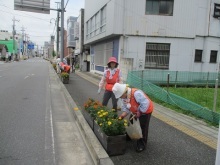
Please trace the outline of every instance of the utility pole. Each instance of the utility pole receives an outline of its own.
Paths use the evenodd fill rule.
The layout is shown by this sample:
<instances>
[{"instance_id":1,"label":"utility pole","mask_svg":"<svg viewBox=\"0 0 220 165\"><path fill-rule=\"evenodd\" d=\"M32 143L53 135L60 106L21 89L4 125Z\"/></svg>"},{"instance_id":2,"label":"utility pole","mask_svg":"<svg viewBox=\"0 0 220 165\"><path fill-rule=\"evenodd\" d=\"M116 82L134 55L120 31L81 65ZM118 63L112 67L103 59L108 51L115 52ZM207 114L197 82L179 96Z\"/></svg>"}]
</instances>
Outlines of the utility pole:
<instances>
[{"instance_id":1,"label":"utility pole","mask_svg":"<svg viewBox=\"0 0 220 165\"><path fill-rule=\"evenodd\" d=\"M61 52L60 56L61 62L63 62L64 52L64 9L65 11L64 4L64 0L61 0Z\"/></svg>"},{"instance_id":2,"label":"utility pole","mask_svg":"<svg viewBox=\"0 0 220 165\"><path fill-rule=\"evenodd\" d=\"M25 45L24 38L24 30L25 32L23 25L22 27L22 31L21 29L22 33L22 56L24 56L24 43Z\"/></svg>"},{"instance_id":3,"label":"utility pole","mask_svg":"<svg viewBox=\"0 0 220 165\"><path fill-rule=\"evenodd\" d=\"M16 33L15 28L15 21L19 22L19 20L16 20L14 16L12 20L13 22L13 33L12 31L13 35L13 56L15 53L15 37Z\"/></svg>"},{"instance_id":4,"label":"utility pole","mask_svg":"<svg viewBox=\"0 0 220 165\"><path fill-rule=\"evenodd\" d=\"M59 24L59 17L60 19L59 13L60 11L58 9L60 9L60 2L56 2L57 4L57 42L56 45L57 55L58 57L59 49L59 29L60 31Z\"/></svg>"}]
</instances>

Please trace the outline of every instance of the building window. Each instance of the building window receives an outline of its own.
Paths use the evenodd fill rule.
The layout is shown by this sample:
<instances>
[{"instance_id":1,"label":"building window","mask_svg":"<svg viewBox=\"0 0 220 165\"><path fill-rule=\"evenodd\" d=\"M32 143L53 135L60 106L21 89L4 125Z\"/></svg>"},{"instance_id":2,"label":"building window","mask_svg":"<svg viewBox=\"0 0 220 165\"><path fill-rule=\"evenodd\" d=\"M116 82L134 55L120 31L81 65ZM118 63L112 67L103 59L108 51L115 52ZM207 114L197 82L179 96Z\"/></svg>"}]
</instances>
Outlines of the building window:
<instances>
[{"instance_id":1,"label":"building window","mask_svg":"<svg viewBox=\"0 0 220 165\"><path fill-rule=\"evenodd\" d=\"M169 69L169 65L170 49L170 44L168 43L146 43L146 48L145 69L149 68L152 69Z\"/></svg>"},{"instance_id":2,"label":"building window","mask_svg":"<svg viewBox=\"0 0 220 165\"><path fill-rule=\"evenodd\" d=\"M100 24L101 22L100 31L103 32L104 32L106 27L106 6L104 6L101 10L101 14L100 12L101 16L99 17L101 17Z\"/></svg>"},{"instance_id":3,"label":"building window","mask_svg":"<svg viewBox=\"0 0 220 165\"><path fill-rule=\"evenodd\" d=\"M202 54L203 50L200 50L196 49L195 52L195 57L194 62L202 62Z\"/></svg>"},{"instance_id":4,"label":"building window","mask_svg":"<svg viewBox=\"0 0 220 165\"><path fill-rule=\"evenodd\" d=\"M220 16L220 4L216 4L215 2L214 7L214 12L213 17L215 18L219 18Z\"/></svg>"},{"instance_id":5,"label":"building window","mask_svg":"<svg viewBox=\"0 0 220 165\"><path fill-rule=\"evenodd\" d=\"M210 59L210 63L216 63L217 61L217 55L218 51L211 50Z\"/></svg>"},{"instance_id":6,"label":"building window","mask_svg":"<svg viewBox=\"0 0 220 165\"><path fill-rule=\"evenodd\" d=\"M146 0L146 14L149 15L165 15L172 16L173 14L173 12L174 0Z\"/></svg>"}]
</instances>

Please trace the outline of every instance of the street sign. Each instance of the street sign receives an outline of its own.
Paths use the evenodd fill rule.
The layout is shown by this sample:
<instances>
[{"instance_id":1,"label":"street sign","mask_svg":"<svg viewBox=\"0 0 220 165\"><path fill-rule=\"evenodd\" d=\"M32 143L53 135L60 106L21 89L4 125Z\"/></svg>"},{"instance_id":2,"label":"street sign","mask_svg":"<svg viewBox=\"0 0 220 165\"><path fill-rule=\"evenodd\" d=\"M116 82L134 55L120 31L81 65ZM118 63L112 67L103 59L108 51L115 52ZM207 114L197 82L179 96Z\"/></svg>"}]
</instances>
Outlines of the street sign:
<instances>
[{"instance_id":1,"label":"street sign","mask_svg":"<svg viewBox=\"0 0 220 165\"><path fill-rule=\"evenodd\" d=\"M32 12L39 13L50 14L50 0L14 0L14 9L16 10Z\"/></svg>"},{"instance_id":2,"label":"street sign","mask_svg":"<svg viewBox=\"0 0 220 165\"><path fill-rule=\"evenodd\" d=\"M35 49L34 48L34 44L33 43L29 43L28 45L28 49L31 50Z\"/></svg>"}]
</instances>

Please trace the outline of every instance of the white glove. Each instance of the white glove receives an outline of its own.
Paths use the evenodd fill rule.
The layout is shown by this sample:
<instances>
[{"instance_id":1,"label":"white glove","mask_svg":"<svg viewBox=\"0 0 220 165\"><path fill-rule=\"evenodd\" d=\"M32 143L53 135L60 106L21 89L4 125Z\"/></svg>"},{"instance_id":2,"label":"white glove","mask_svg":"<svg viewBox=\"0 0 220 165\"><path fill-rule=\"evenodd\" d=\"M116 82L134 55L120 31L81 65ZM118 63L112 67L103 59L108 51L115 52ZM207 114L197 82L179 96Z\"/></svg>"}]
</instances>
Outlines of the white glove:
<instances>
[{"instance_id":1,"label":"white glove","mask_svg":"<svg viewBox=\"0 0 220 165\"><path fill-rule=\"evenodd\" d=\"M101 90L101 88L99 88L97 93L100 94Z\"/></svg>"}]
</instances>

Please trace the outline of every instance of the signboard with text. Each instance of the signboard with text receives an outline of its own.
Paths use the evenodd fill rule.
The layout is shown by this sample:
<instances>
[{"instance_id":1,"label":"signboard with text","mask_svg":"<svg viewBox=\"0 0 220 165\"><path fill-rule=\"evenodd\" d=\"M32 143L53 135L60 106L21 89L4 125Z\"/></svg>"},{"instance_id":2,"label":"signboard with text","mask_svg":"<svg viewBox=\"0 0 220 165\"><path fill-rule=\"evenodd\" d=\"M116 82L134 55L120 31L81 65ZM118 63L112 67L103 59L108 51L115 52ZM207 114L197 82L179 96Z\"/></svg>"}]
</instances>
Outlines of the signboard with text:
<instances>
[{"instance_id":1,"label":"signboard with text","mask_svg":"<svg viewBox=\"0 0 220 165\"><path fill-rule=\"evenodd\" d=\"M50 0L14 0L14 9L16 10L32 12L37 13L50 14Z\"/></svg>"}]
</instances>

